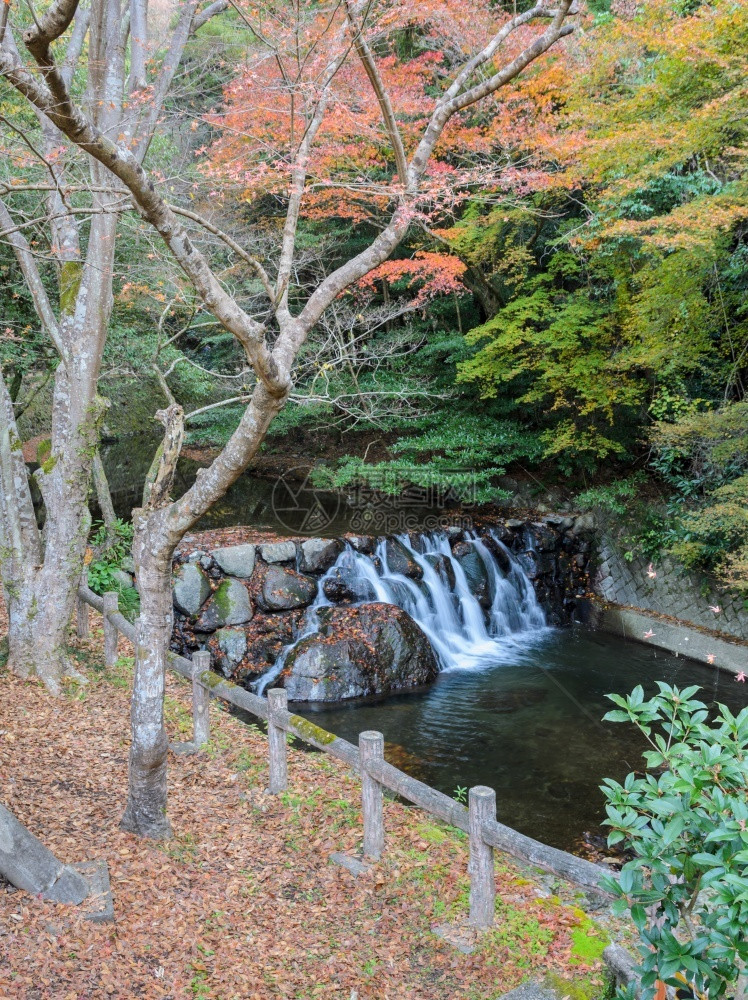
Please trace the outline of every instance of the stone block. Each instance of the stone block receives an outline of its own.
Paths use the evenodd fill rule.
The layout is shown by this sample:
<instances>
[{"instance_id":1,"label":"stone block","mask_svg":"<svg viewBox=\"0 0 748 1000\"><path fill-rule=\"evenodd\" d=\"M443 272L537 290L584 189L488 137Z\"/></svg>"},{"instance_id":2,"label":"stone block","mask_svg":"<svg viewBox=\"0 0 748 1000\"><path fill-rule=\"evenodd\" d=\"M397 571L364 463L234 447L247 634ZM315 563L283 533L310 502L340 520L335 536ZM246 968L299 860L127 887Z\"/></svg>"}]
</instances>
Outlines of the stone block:
<instances>
[{"instance_id":1,"label":"stone block","mask_svg":"<svg viewBox=\"0 0 748 1000\"><path fill-rule=\"evenodd\" d=\"M309 538L301 543L301 555L300 570L305 573L323 573L332 567L343 550L343 545L338 539Z\"/></svg>"},{"instance_id":2,"label":"stone block","mask_svg":"<svg viewBox=\"0 0 748 1000\"><path fill-rule=\"evenodd\" d=\"M210 586L208 580L203 571L196 563L191 562L181 565L176 572L173 587L173 598L175 606L185 615L192 616L198 613L210 594Z\"/></svg>"},{"instance_id":3,"label":"stone block","mask_svg":"<svg viewBox=\"0 0 748 1000\"><path fill-rule=\"evenodd\" d=\"M215 549L212 553L213 558L223 572L230 576L241 578L251 578L255 563L255 546L251 544L242 544Z\"/></svg>"},{"instance_id":4,"label":"stone block","mask_svg":"<svg viewBox=\"0 0 748 1000\"><path fill-rule=\"evenodd\" d=\"M273 543L263 544L260 548L260 553L264 561L269 564L281 563L285 562L294 561L296 557L296 546L293 540Z\"/></svg>"}]
</instances>

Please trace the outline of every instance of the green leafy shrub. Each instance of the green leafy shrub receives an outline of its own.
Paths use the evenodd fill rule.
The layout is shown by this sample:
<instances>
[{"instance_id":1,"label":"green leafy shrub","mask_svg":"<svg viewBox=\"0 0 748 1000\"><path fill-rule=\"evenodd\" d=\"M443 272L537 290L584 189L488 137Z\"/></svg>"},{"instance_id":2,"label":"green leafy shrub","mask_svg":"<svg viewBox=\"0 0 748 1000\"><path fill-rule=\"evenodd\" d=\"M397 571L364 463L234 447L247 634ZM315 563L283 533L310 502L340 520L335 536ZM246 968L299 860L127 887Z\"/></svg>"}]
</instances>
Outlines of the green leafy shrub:
<instances>
[{"instance_id":1,"label":"green leafy shrub","mask_svg":"<svg viewBox=\"0 0 748 1000\"><path fill-rule=\"evenodd\" d=\"M686 986L698 996L725 997L748 958L748 941L745 937L748 915L748 706L735 716L723 705L716 706L716 716L710 724L706 705L694 697L700 688L694 686L681 690L658 681L659 694L646 701L640 685L628 696L607 695L619 707L605 716L605 721L634 723L652 748L644 753L648 771L642 778L630 773L622 784L607 778L602 787L607 803L608 844L625 846L635 857L624 865L618 878L606 876L604 886L616 896L619 913L628 910L639 932L643 999L653 999L658 980L672 986Z\"/></svg>"},{"instance_id":2,"label":"green leafy shrub","mask_svg":"<svg viewBox=\"0 0 748 1000\"><path fill-rule=\"evenodd\" d=\"M91 538L92 549L100 554L88 565L88 585L94 593L118 592L119 598L119 611L132 622L139 614L140 604L138 591L133 587L124 587L115 573L121 568L122 560L129 554L133 538L133 525L121 519L117 519L110 531L103 522L98 525Z\"/></svg>"},{"instance_id":3,"label":"green leafy shrub","mask_svg":"<svg viewBox=\"0 0 748 1000\"><path fill-rule=\"evenodd\" d=\"M504 474L509 463L518 459L538 459L541 450L538 438L513 421L495 419L457 411L448 416L444 414L430 415L419 422L422 428L421 433L399 439L390 449L397 457L378 463L366 463L363 458L349 456L334 469L320 466L313 476L316 485L338 488L357 482L365 482L384 493L397 495L409 484L421 485L452 494L465 502L489 502L507 497L509 493L495 484L495 479Z\"/></svg>"}]
</instances>

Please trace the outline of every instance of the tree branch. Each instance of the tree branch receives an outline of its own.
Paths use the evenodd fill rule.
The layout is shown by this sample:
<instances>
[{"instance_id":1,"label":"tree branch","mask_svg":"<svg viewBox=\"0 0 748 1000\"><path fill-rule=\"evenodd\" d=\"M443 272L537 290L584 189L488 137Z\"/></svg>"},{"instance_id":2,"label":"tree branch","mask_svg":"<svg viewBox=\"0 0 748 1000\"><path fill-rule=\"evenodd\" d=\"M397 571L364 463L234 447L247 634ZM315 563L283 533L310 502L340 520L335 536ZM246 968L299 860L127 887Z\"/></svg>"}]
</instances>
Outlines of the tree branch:
<instances>
[{"instance_id":1,"label":"tree branch","mask_svg":"<svg viewBox=\"0 0 748 1000\"><path fill-rule=\"evenodd\" d=\"M354 46L376 96L394 153L397 173L404 188L407 184L407 160L400 132L389 96L384 85L371 52L360 27L356 21L350 0L343 0L347 17L353 32Z\"/></svg>"},{"instance_id":2,"label":"tree branch","mask_svg":"<svg viewBox=\"0 0 748 1000\"><path fill-rule=\"evenodd\" d=\"M6 231L7 238L13 249L33 301L35 310L43 328L50 338L61 359L63 364L67 364L68 356L67 350L63 342L57 318L53 310L32 252L26 239L18 230L3 200L0 198L0 224Z\"/></svg>"},{"instance_id":3,"label":"tree branch","mask_svg":"<svg viewBox=\"0 0 748 1000\"><path fill-rule=\"evenodd\" d=\"M50 89L38 81L6 51L0 53L0 73L65 135L83 150L108 169L128 188L140 213L160 234L178 262L193 283L208 309L242 345L251 364L271 395L284 398L290 385L288 373L280 370L277 361L270 353L264 341L264 326L248 316L219 283L202 254L195 247L175 214L156 191L154 184L132 151L113 142L71 101L66 90L59 101Z\"/></svg>"},{"instance_id":4,"label":"tree branch","mask_svg":"<svg viewBox=\"0 0 748 1000\"><path fill-rule=\"evenodd\" d=\"M268 297L273 305L275 300L275 293L267 273L259 260L249 254L230 236L203 216L190 210L172 204L168 205L174 213L194 221L220 239L228 246L246 263L253 269L259 278Z\"/></svg>"},{"instance_id":5,"label":"tree branch","mask_svg":"<svg viewBox=\"0 0 748 1000\"><path fill-rule=\"evenodd\" d=\"M226 11L229 6L228 0L215 0L201 11L194 14L190 30L190 36L198 30L213 17Z\"/></svg>"}]
</instances>

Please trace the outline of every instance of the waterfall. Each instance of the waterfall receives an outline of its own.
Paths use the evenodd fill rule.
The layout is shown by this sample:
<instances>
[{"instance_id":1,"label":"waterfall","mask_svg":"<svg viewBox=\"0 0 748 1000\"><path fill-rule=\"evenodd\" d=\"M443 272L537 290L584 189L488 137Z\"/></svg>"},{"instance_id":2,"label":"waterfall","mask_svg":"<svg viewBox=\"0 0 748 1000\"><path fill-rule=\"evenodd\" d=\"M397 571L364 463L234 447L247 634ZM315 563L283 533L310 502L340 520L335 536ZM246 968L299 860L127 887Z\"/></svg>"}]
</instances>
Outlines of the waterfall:
<instances>
[{"instance_id":1,"label":"waterfall","mask_svg":"<svg viewBox=\"0 0 748 1000\"><path fill-rule=\"evenodd\" d=\"M414 580L389 568L386 539L379 539L373 556L356 551L349 543L321 580L316 600L307 611L301 631L295 642L284 649L273 667L257 683L255 689L260 695L281 672L289 652L300 640L317 631L319 609L332 603L325 593L325 583L333 580L344 587L356 603L376 601L396 605L408 612L428 637L442 670L477 667L515 658L518 645L525 648L532 639L546 633L546 620L531 583L511 552L491 533L490 547L474 533L467 533L465 540L473 549L483 568L487 585L482 604L471 587L463 565L453 554L447 537L443 532L396 536L410 557L422 569L422 579Z\"/></svg>"}]
</instances>

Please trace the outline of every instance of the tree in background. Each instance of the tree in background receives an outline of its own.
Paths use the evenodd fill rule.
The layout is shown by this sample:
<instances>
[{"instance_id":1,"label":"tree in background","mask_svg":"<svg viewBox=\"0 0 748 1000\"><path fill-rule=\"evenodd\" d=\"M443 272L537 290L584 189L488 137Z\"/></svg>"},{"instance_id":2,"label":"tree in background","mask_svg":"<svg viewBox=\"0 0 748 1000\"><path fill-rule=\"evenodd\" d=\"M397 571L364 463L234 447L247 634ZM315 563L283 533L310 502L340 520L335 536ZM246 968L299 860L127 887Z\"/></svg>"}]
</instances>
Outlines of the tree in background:
<instances>
[{"instance_id":1,"label":"tree in background","mask_svg":"<svg viewBox=\"0 0 748 1000\"><path fill-rule=\"evenodd\" d=\"M129 191L113 184L104 165L79 153L40 106L23 101L6 85L3 124L5 162L0 209L1 234L13 252L46 342L57 355L50 362L54 381L51 436L39 447L39 466L34 478L44 501L44 532L38 529L16 423L17 412L5 381L0 378L0 511L1 577L9 618L9 664L19 676L39 675L50 690L58 692L61 678L72 670L65 653L65 637L81 576L90 523L88 495L106 403L96 392L112 309L117 229L121 213L130 207ZM94 129L117 136L138 163L145 158L162 108L189 36L214 10L182 12L151 86L144 91L141 74L127 74L128 30L118 3L90 7L54 5L23 32L23 43L47 81L49 93L77 94ZM0 15L2 64L16 66L26 75L16 43L22 28L5 4ZM141 66L146 38L132 34L129 47L134 70ZM139 23L133 0L132 27Z\"/></svg>"},{"instance_id":2,"label":"tree in background","mask_svg":"<svg viewBox=\"0 0 748 1000\"><path fill-rule=\"evenodd\" d=\"M256 22L250 12L242 12L258 41L258 79L247 90L247 98L280 110L270 129L259 128L237 155L239 165L250 164L251 177L284 179L285 207L279 251L267 268L232 241L232 249L260 279L266 295L264 311L249 315L223 287L195 241L128 144L104 132L93 117L75 101L48 47L72 23L78 0L58 0L47 16L44 45L30 50L37 67L30 69L6 49L0 58L0 73L67 137L108 171L110 189L126 188L144 218L156 229L212 314L242 345L256 378L246 410L226 446L179 500L169 499L183 435L182 409L173 404L163 413L166 429L160 462L143 508L135 512L134 554L141 598L133 697L129 795L124 826L146 836L168 835L166 766L167 740L163 722L164 671L172 624L171 565L174 548L185 533L244 471L291 391L295 359L309 333L335 299L390 256L423 208L452 190L429 172L433 154L454 117L498 91L573 28L566 22L572 0L563 0L553 11L540 4L513 16L494 19L489 3L473 18L467 46L452 45L449 62L436 71L428 109L412 128L408 103L400 107L380 68L380 52L389 36L388 19L395 17L395 40L400 34L403 4L302 4L263 7ZM383 223L362 249L310 289L298 288L295 269L299 220L307 198L314 198L321 183L331 192L354 191L360 182L343 159L330 178L316 176L317 143L340 113L352 114L363 88L345 89L348 77L366 81L376 100L381 135L386 136L389 158L379 164ZM451 23L447 4L434 7L434 27ZM179 16L191 23L195 2L183 5ZM264 66L276 65L269 90L263 77ZM109 24L109 36L119 38L119 18ZM97 0L92 11L97 16L106 0ZM539 32L533 23L542 18L548 21Z\"/></svg>"}]
</instances>

